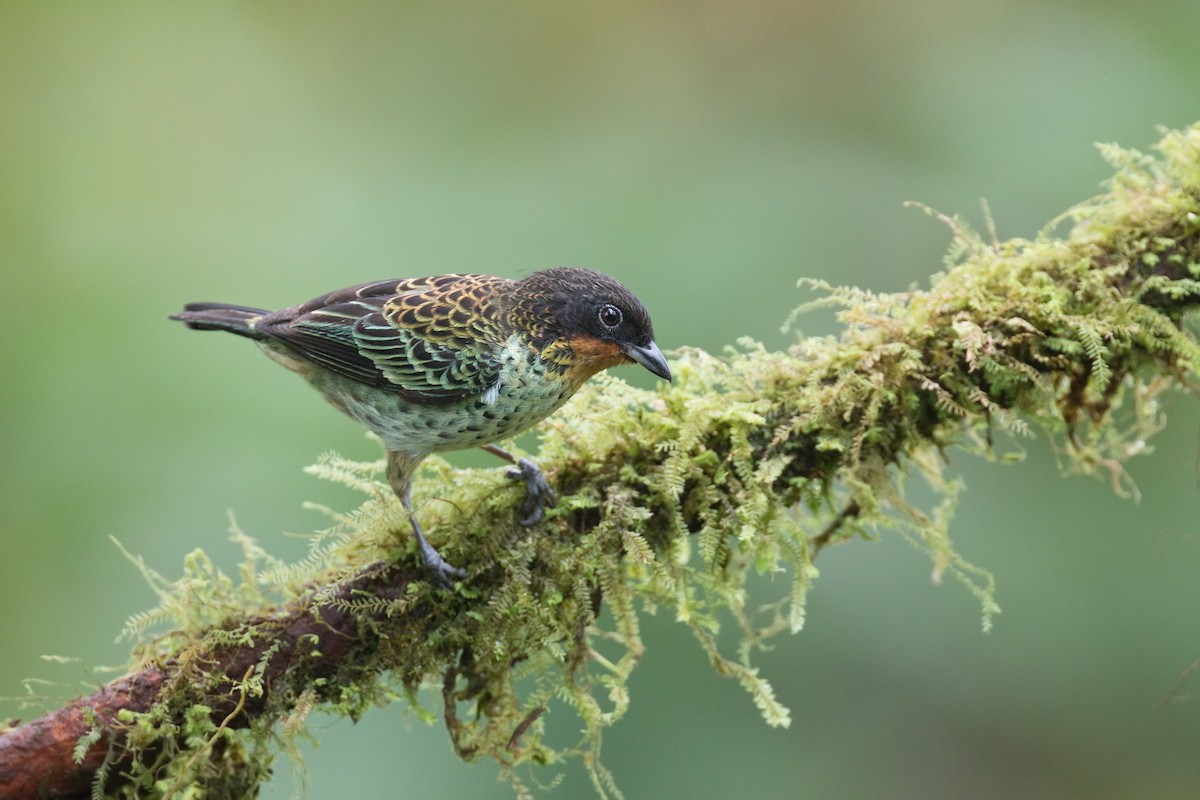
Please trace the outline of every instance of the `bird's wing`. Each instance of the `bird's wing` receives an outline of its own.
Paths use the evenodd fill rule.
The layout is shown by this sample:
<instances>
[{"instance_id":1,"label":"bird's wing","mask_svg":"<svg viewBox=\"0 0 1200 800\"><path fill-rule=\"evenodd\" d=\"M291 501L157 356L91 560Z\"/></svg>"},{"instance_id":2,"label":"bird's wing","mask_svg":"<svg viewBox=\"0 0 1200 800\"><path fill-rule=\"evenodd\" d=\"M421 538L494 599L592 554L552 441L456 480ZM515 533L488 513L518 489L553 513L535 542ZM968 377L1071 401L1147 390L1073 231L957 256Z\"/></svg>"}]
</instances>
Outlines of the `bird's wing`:
<instances>
[{"instance_id":1,"label":"bird's wing","mask_svg":"<svg viewBox=\"0 0 1200 800\"><path fill-rule=\"evenodd\" d=\"M445 275L425 278L386 281L350 287L287 310L270 314L255 325L256 331L273 338L302 357L346 377L381 389L395 391L416 403L437 404L486 393L495 387L500 367L494 353L503 340L499 305L495 300L512 286L507 279L477 275Z\"/></svg>"}]
</instances>

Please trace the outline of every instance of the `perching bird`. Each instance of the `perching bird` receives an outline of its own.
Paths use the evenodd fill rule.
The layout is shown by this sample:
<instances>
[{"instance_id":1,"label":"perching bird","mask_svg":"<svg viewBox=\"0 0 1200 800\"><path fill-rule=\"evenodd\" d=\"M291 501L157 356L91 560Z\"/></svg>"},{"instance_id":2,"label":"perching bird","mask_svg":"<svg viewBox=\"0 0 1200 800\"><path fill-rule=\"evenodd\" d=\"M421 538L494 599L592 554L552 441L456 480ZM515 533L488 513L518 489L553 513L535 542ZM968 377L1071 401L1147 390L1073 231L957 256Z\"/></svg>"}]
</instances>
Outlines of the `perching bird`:
<instances>
[{"instance_id":1,"label":"perching bird","mask_svg":"<svg viewBox=\"0 0 1200 800\"><path fill-rule=\"evenodd\" d=\"M332 404L363 424L381 439L387 452L387 479L408 512L425 567L439 584L448 585L467 573L447 563L428 542L411 508L411 482L418 464L430 453L480 446L518 465L508 473L528 486L521 524L533 525L541 518L543 505L553 506L557 500L537 465L525 459L518 460L492 443L517 435L558 409L589 378L608 367L633 361L670 382L670 370L653 337L650 316L640 301L614 278L588 269L554 268L534 273L518 281L476 274L388 280L349 287L276 312L218 303L192 303L172 318L199 330L224 330L256 340L269 357L304 377Z\"/></svg>"}]
</instances>

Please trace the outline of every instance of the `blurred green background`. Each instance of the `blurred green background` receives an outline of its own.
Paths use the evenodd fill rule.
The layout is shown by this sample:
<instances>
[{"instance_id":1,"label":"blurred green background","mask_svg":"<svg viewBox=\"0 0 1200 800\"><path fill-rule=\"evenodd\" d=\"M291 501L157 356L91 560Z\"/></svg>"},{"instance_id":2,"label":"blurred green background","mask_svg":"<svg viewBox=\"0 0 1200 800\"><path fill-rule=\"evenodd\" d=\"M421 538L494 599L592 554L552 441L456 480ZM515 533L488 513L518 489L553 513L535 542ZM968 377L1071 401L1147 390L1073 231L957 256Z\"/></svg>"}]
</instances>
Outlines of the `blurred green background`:
<instances>
[{"instance_id":1,"label":"blurred green background","mask_svg":"<svg viewBox=\"0 0 1200 800\"><path fill-rule=\"evenodd\" d=\"M156 599L108 539L111 534L171 578L196 546L231 568L226 508L271 551L295 557L304 545L289 533L325 525L303 499L348 507L356 499L300 472L326 449L374 459L376 447L300 382L241 340L190 333L165 318L188 300L215 300L278 307L369 278L478 270L512 276L555 264L592 265L625 280L653 310L660 344L718 349L744 333L785 347L778 323L809 294L793 288L800 275L888 291L923 282L940 266L947 230L901 203L911 198L979 221L978 198L987 197L1002 237L1029 236L1109 175L1092 142L1148 147L1158 124L1181 126L1200 119L1200 3L1054 1L457 3L69 3L0 2L0 444L0 696L20 696L27 676L66 684L37 692L72 693L95 682L82 667L45 664L39 654L75 655L91 665L122 663L128 647L113 641L125 618ZM1200 796L1200 702L1153 707L1200 650L1196 402L1175 394L1155 454L1129 464L1143 502L1117 499L1103 481L1060 477L1046 436L1028 444L1028 462L1007 468L955 453L952 468L969 482L952 532L963 554L996 573L1003 612L992 634L981 634L977 602L957 585L931 586L927 559L893 535L824 553L806 628L760 660L795 720L788 731L770 730L735 683L715 677L689 634L664 614L647 621L648 654L632 681L634 708L605 738L604 757L630 798L1186 798ZM510 798L490 764L458 764L440 727L427 728L398 707L374 710L358 726L317 717L307 765L311 798ZM552 797L591 796L577 767ZM266 798L288 798L293 782L284 760ZM801 323L810 334L834 331L831 319L815 314ZM549 722L570 737L578 723L562 712ZM0 715L32 715L7 701Z\"/></svg>"}]
</instances>

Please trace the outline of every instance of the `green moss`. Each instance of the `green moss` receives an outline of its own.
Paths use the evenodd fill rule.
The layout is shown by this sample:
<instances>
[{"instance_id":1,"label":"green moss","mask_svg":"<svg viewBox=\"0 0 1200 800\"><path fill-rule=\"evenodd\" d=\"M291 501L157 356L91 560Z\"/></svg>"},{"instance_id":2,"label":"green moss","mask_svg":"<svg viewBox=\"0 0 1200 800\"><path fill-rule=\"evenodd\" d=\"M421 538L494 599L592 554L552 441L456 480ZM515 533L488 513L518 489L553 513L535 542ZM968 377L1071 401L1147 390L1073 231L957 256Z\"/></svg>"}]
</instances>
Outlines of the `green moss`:
<instances>
[{"instance_id":1,"label":"green moss","mask_svg":"<svg viewBox=\"0 0 1200 800\"><path fill-rule=\"evenodd\" d=\"M620 795L599 757L603 731L629 708L627 679L643 654L639 615L664 606L692 631L714 669L740 682L770 725L787 726L790 717L754 664L754 656L773 635L803 628L806 598L819 574L813 561L825 546L897 532L931 558L935 580L950 575L977 597L985 631L999 611L991 575L967 561L953 546L950 522L961 484L944 475L945 451L952 446L1012 461L1012 441L1042 430L1055 440L1074 470L1109 477L1118 491L1133 491L1120 464L1162 426L1156 395L1198 370L1200 350L1179 324L1200 297L1200 128L1163 134L1160 160L1108 146L1101 149L1117 171L1106 193L1067 212L1068 234L992 243L950 217L951 256L928 290L885 295L809 282L839 314L846 331L838 338L800 339L784 354L747 340L721 358L690 348L675 353L675 384L645 392L603 375L542 427L541 462L561 494L561 504L534 530L513 522L522 489L497 470L459 470L430 458L414 492L421 520L450 562L469 566L471 579L453 594L410 582L391 590L351 591L367 569L414 558L403 511L380 477L382 463L356 464L328 454L311 471L364 492L365 503L350 512L329 512L333 525L313 538L311 557L290 565L275 561L236 529L246 560L237 579L221 574L199 550L188 557L182 579L171 582L141 566L163 601L156 611L134 617L126 630L140 638L132 669L167 663L174 677L157 708L126 720L129 746L139 753L138 790L187 785L194 796L230 796L267 774L273 755L299 733L312 707L356 718L373 705L399 700L415 706L419 686L441 686L451 744L464 759L492 758L525 796L518 770L580 759L601 796ZM370 644L352 651L335 676L312 673L330 642L316 632L288 651L292 680L272 687L249 728L235 731L214 721L205 697L217 691L255 698L264 690L258 679L285 649L266 648L243 677L214 673L209 666L219 653L276 636L280 608L332 608L355 617ZM544 743L545 710L556 703L573 709L585 731L577 744L557 750ZM763 572L790 575L776 598L753 597L746 580ZM940 498L927 509L911 504L904 489L914 473ZM726 652L721 631L732 626L741 643ZM148 626L169 620L171 632L146 639Z\"/></svg>"}]
</instances>

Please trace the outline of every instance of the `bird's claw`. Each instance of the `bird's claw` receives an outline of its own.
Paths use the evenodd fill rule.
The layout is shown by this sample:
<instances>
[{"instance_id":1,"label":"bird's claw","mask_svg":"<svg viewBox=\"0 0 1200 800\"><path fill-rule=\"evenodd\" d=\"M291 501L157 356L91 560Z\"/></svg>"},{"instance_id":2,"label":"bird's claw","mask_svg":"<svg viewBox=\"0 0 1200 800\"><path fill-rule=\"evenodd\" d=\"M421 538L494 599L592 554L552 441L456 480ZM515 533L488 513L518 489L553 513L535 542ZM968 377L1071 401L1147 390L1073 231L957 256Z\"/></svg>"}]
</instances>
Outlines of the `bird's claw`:
<instances>
[{"instance_id":1,"label":"bird's claw","mask_svg":"<svg viewBox=\"0 0 1200 800\"><path fill-rule=\"evenodd\" d=\"M543 517L545 507L554 507L557 503L557 497L540 467L529 459L521 458L516 461L516 465L508 470L506 474L508 478L524 482L528 492L521 506L519 524L525 527L536 525Z\"/></svg>"},{"instance_id":2,"label":"bird's claw","mask_svg":"<svg viewBox=\"0 0 1200 800\"><path fill-rule=\"evenodd\" d=\"M416 539L422 563L432 582L440 588L452 589L455 582L465 579L467 575L465 570L455 567L446 561L426 539L420 526L413 515L410 520Z\"/></svg>"},{"instance_id":3,"label":"bird's claw","mask_svg":"<svg viewBox=\"0 0 1200 800\"><path fill-rule=\"evenodd\" d=\"M466 578L467 574L465 570L453 566L444 560L431 546L428 550L422 549L421 554L422 562L432 581L441 588L452 589L456 581L460 581Z\"/></svg>"}]
</instances>

